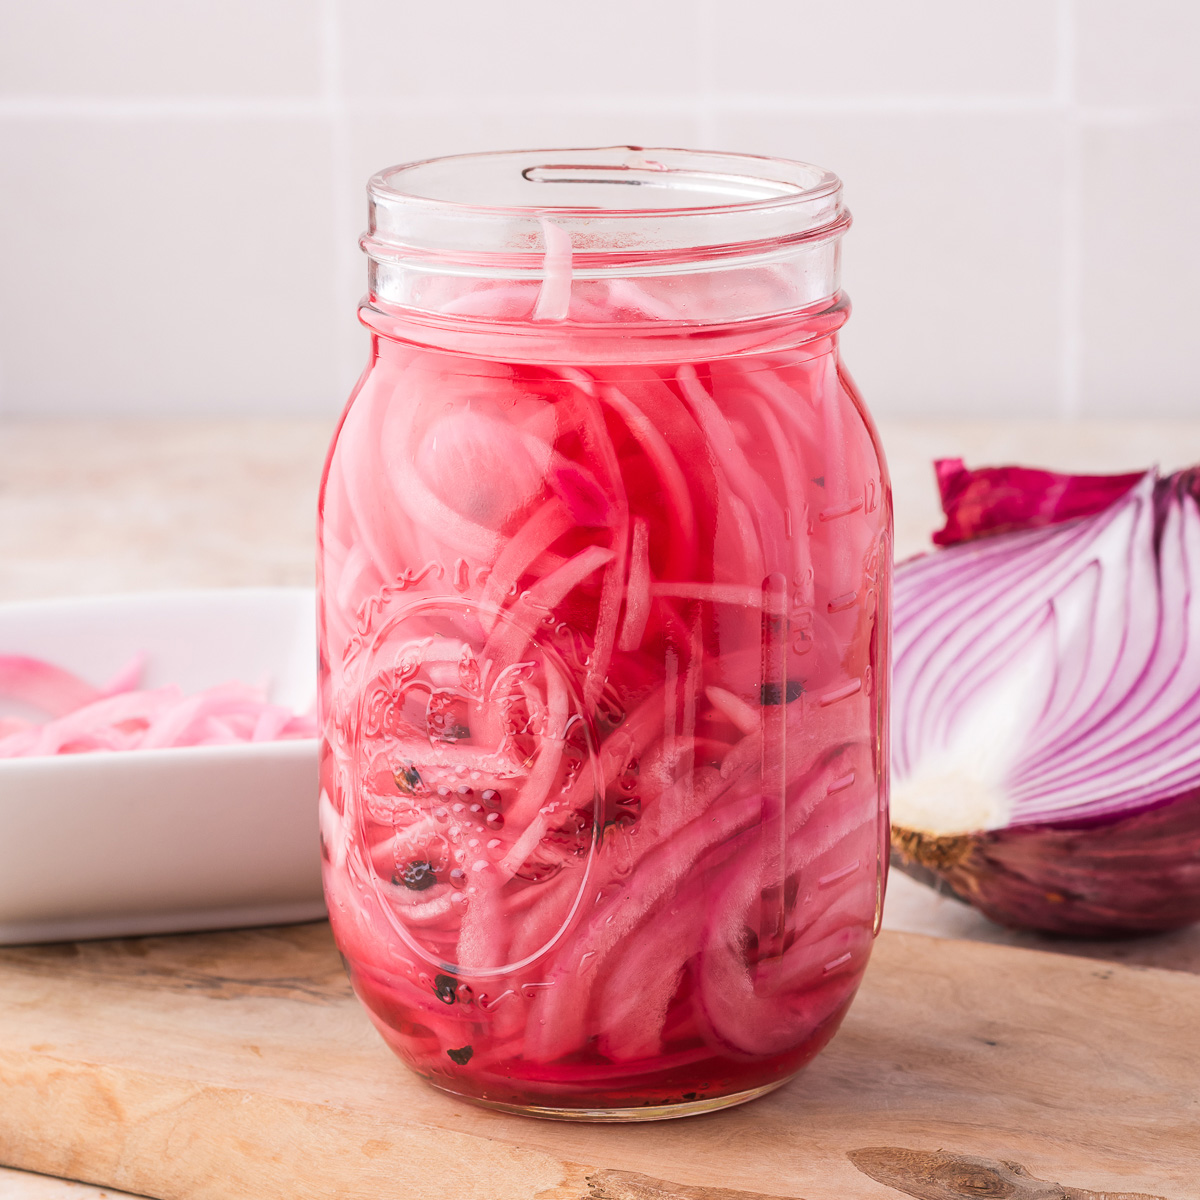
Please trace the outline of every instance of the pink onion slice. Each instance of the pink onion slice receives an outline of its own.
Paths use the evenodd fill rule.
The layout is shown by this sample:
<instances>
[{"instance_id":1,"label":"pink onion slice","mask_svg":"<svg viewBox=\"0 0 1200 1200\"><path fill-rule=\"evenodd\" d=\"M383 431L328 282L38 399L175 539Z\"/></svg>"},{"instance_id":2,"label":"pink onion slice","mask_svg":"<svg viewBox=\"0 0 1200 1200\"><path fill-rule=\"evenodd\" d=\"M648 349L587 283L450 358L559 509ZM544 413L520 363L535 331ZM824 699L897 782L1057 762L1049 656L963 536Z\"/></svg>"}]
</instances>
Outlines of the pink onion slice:
<instances>
[{"instance_id":1,"label":"pink onion slice","mask_svg":"<svg viewBox=\"0 0 1200 1200\"><path fill-rule=\"evenodd\" d=\"M572 245L569 233L560 225L548 218L543 218L541 224L545 248L543 259L544 275L533 314L533 321L557 322L566 319L571 300L572 262Z\"/></svg>"},{"instance_id":2,"label":"pink onion slice","mask_svg":"<svg viewBox=\"0 0 1200 1200\"><path fill-rule=\"evenodd\" d=\"M176 686L147 690L137 690L146 657L140 654L100 690L61 668L39 659L0 655L0 697L39 707L51 717L42 724L24 721L0 721L0 758L37 757L61 754L313 738L317 733L315 716L268 703L262 690L238 683L222 684L185 697Z\"/></svg>"},{"instance_id":3,"label":"pink onion slice","mask_svg":"<svg viewBox=\"0 0 1200 1200\"><path fill-rule=\"evenodd\" d=\"M101 698L101 691L64 669L35 658L16 655L0 655L0 696L42 711L52 716L62 716L77 708Z\"/></svg>"},{"instance_id":4,"label":"pink onion slice","mask_svg":"<svg viewBox=\"0 0 1200 1200\"><path fill-rule=\"evenodd\" d=\"M593 361L583 341L591 301L659 317L692 310L693 298L585 277L548 226L542 276L507 294L481 287L476 310L531 326L546 359L510 361L498 336L494 355L454 356L400 339L379 347L390 365L365 384L329 468L325 588L344 612L326 625L323 649L332 674L321 820L335 930L383 1034L422 1070L463 1069L494 1095L521 1079L546 1080L546 1093L594 1078L654 1078L687 1061L737 1073L757 1057L809 1054L832 1030L860 975L878 907L879 783L871 750L876 566L886 498L868 433L855 423L827 343L760 360L698 360L690 349L652 361ZM465 717L448 738L432 699L442 689L460 691ZM773 942L760 955L742 935L771 925ZM416 646L452 647L414 673ZM844 404L847 422L830 431L826 407ZM373 512L359 479L381 484ZM451 679L466 650L478 670ZM404 416L378 416L382 396ZM826 442L854 442L834 459ZM782 633L795 616L795 647Z\"/></svg>"}]
</instances>

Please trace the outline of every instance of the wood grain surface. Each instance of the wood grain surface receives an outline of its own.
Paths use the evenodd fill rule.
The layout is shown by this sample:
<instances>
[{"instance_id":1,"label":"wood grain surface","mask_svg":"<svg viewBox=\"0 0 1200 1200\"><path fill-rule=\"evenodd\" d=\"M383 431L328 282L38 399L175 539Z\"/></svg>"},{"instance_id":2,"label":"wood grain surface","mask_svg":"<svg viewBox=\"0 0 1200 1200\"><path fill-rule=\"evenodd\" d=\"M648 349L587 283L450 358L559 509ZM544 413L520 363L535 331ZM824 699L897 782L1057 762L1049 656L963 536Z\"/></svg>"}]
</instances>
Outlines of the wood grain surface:
<instances>
[{"instance_id":1,"label":"wood grain surface","mask_svg":"<svg viewBox=\"0 0 1200 1200\"><path fill-rule=\"evenodd\" d=\"M1077 1188L1034 1178L1021 1164L941 1152L911 1151L888 1147L874 1147L850 1152L848 1156L855 1166L870 1177L918 1200L960 1200L964 1197L993 1198L997 1200L1163 1200L1143 1193L1103 1192Z\"/></svg>"},{"instance_id":2,"label":"wood grain surface","mask_svg":"<svg viewBox=\"0 0 1200 1200\"><path fill-rule=\"evenodd\" d=\"M572 1130L493 1118L427 1092L391 1060L348 995L320 930L92 947L26 952L0 962L0 1159L165 1196L463 1197L536 1195L499 1169L471 1192L449 1172L439 1193L429 1172L461 1143L439 1140L442 1126L496 1143L498 1155L547 1153L564 1181L567 1152L578 1143L580 1168L562 1195L600 1200L729 1200L728 1194L893 1199L906 1194L900 1175L881 1183L849 1162L847 1151L875 1149L1019 1164L1052 1198L1159 1193L1169 1200L1200 1200L1196 994L1130 971L1103 981L1086 960L1043 969L1046 956L992 953L987 948L884 936L862 995L835 1044L793 1085L748 1109L652 1130ZM333 422L329 420L0 421L0 600L165 587L309 583L312 577L315 488ZM1084 472L1179 466L1200 459L1200 421L881 420L895 491L897 557L921 551L940 518L930 459L961 454L972 465L1013 461ZM892 888L884 923L910 930L1200 971L1200 928L1122 943L1065 943L999 928L964 906L912 888L905 908L902 879ZM70 1185L3 1174L0 1197L57 1196ZM295 1146L269 1113L293 1102ZM425 1122L426 1141L402 1141L411 1121Z\"/></svg>"},{"instance_id":3,"label":"wood grain surface","mask_svg":"<svg viewBox=\"0 0 1200 1200\"><path fill-rule=\"evenodd\" d=\"M556 1124L491 1113L445 1097L409 1074L385 1048L347 987L326 925L0 950L0 1162L170 1200L304 1200L309 1197L432 1200L894 1200L900 1197L1003 1197L1007 1200L1196 1200L1200 1195L1200 978L1176 972L1111 965L1034 951L884 932L859 997L834 1043L793 1084L746 1107L684 1121L626 1127Z\"/></svg>"}]
</instances>

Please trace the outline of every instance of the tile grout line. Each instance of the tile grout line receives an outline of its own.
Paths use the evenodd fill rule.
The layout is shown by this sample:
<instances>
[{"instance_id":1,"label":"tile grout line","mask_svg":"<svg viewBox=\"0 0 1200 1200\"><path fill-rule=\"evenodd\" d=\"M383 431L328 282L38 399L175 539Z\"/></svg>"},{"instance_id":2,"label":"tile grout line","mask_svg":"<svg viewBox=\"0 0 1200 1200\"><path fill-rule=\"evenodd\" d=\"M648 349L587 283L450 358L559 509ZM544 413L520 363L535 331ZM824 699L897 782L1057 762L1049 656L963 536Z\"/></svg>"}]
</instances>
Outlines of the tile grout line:
<instances>
[{"instance_id":1,"label":"tile grout line","mask_svg":"<svg viewBox=\"0 0 1200 1200\"><path fill-rule=\"evenodd\" d=\"M358 258L347 253L347 232L352 226L350 130L349 126L350 112L343 84L343 45L341 33L340 0L321 0L322 90L330 131L331 242L333 273L331 328L336 331L340 329L345 315L342 308L344 298L351 294L360 270ZM340 393L346 392L360 369L360 361L351 362L349 348L335 332L333 359L335 390ZM340 409L344 396L335 394L333 404Z\"/></svg>"},{"instance_id":2,"label":"tile grout line","mask_svg":"<svg viewBox=\"0 0 1200 1200\"><path fill-rule=\"evenodd\" d=\"M1081 389L1083 340L1082 321L1082 126L1077 98L1076 62L1077 58L1075 0L1058 0L1056 15L1058 48L1056 91L1062 114L1063 157L1060 206L1061 238L1059 306L1060 344L1059 413L1064 420L1076 420L1083 414Z\"/></svg>"},{"instance_id":3,"label":"tile grout line","mask_svg":"<svg viewBox=\"0 0 1200 1200\"><path fill-rule=\"evenodd\" d=\"M95 121L252 118L267 119L329 119L335 110L339 115L395 115L474 114L486 103L514 116L541 114L549 105L566 115L592 113L678 115L723 113L797 115L992 115L1061 113L1068 102L1080 124L1125 126L1183 119L1200 119L1200 105L1084 106L1073 98L1066 102L1059 88L1047 96L864 96L794 98L741 93L721 95L708 86L698 94L681 94L674 96L549 94L542 96L485 94L464 99L447 96L407 97L347 97L341 84L340 63L335 65L335 91L324 83L321 95L266 98L227 96L159 97L0 97L0 121L62 119ZM335 38L335 55L340 37L336 26L322 35ZM323 0L336 19L336 0ZM323 63L323 75L332 64Z\"/></svg>"},{"instance_id":4,"label":"tile grout line","mask_svg":"<svg viewBox=\"0 0 1200 1200\"><path fill-rule=\"evenodd\" d=\"M713 84L717 63L716 36L717 0L699 0L697 26L697 99L695 107L695 133L699 149L717 149L718 125L716 96Z\"/></svg>"},{"instance_id":5,"label":"tile grout line","mask_svg":"<svg viewBox=\"0 0 1200 1200\"><path fill-rule=\"evenodd\" d=\"M324 96L289 96L270 98L227 96L161 97L65 97L29 96L0 98L0 120L38 120L55 119L109 121L131 120L260 118L267 119L304 119L324 116L328 110Z\"/></svg>"}]
</instances>

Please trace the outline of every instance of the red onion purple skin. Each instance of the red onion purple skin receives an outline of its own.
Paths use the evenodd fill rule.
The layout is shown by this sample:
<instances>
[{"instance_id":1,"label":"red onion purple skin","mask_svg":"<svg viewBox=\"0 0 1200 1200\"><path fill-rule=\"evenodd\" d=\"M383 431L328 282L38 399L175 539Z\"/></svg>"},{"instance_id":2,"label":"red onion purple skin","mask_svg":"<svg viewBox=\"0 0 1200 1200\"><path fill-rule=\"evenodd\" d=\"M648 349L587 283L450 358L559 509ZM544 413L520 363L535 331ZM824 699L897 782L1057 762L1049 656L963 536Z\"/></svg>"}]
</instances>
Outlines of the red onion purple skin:
<instances>
[{"instance_id":1,"label":"red onion purple skin","mask_svg":"<svg viewBox=\"0 0 1200 1200\"><path fill-rule=\"evenodd\" d=\"M1194 791L1168 802L1116 820L1073 825L1029 825L970 835L965 839L969 847L959 860L941 865L925 862L958 893L992 920L1004 925L1078 937L1107 937L1166 931L1200 921L1200 792Z\"/></svg>"},{"instance_id":2,"label":"red onion purple skin","mask_svg":"<svg viewBox=\"0 0 1200 1200\"><path fill-rule=\"evenodd\" d=\"M931 538L936 545L946 546L988 535L1051 525L1099 512L1123 496L1142 478L1143 473L1092 476L1061 474L1033 468L1006 466L968 470L961 459L940 459L934 463L946 525Z\"/></svg>"}]
</instances>

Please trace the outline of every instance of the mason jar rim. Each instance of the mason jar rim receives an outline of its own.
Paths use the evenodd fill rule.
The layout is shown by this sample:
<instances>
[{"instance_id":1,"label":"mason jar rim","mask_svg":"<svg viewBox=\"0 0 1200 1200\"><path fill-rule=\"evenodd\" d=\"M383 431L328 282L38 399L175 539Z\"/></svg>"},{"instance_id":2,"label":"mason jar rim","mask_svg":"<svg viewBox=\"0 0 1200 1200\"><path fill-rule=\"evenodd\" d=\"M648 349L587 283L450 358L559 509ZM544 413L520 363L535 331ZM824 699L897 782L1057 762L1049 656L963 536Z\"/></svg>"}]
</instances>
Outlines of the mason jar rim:
<instances>
[{"instance_id":1,"label":"mason jar rim","mask_svg":"<svg viewBox=\"0 0 1200 1200\"><path fill-rule=\"evenodd\" d=\"M517 214L552 212L637 217L706 211L741 211L805 203L840 191L842 181L830 171L804 161L729 152L710 152L625 145L607 147L477 152L420 159L387 167L372 176L367 187L374 199L396 198L410 204L443 206L478 212ZM430 196L391 185L393 180L433 167L472 166L553 155L555 161L524 167L519 174L530 183L591 182L602 185L636 182L627 176L648 175L669 180L682 174L710 180L714 186L725 180L747 186L757 182L765 192L773 188L773 194L725 203L650 207L595 205L471 203L446 196ZM561 181L548 176L552 172L614 172L614 178L590 181ZM716 163L743 168L738 172L702 171L703 165ZM799 180L800 173L816 173L811 183ZM643 187L649 180L637 177L636 184ZM627 180L617 180L617 173L626 174ZM624 156L623 161L613 161L616 155Z\"/></svg>"},{"instance_id":2,"label":"mason jar rim","mask_svg":"<svg viewBox=\"0 0 1200 1200\"><path fill-rule=\"evenodd\" d=\"M822 167L800 161L743 154L629 146L484 152L424 159L389 167L373 175L368 183L369 227L361 243L371 258L462 256L474 260L545 252L548 223L569 234L573 253L613 259L703 254L713 250L838 238L849 224L839 177Z\"/></svg>"}]
</instances>

